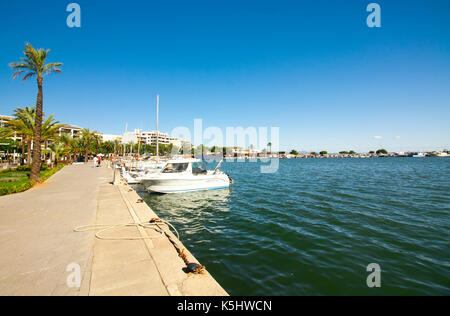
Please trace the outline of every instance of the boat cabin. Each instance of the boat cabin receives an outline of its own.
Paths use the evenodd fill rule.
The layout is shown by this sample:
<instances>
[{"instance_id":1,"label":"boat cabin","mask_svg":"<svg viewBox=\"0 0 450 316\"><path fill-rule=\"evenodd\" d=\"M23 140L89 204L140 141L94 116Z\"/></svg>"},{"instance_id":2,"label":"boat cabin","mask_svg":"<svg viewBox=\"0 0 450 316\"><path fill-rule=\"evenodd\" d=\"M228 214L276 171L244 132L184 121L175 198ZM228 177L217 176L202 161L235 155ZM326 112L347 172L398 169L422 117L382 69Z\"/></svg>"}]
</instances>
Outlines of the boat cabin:
<instances>
[{"instance_id":1,"label":"boat cabin","mask_svg":"<svg viewBox=\"0 0 450 316\"><path fill-rule=\"evenodd\" d=\"M206 163L198 159L192 158L188 158L190 159L185 159L169 160L163 168L162 173L191 173L195 175L207 174Z\"/></svg>"}]
</instances>

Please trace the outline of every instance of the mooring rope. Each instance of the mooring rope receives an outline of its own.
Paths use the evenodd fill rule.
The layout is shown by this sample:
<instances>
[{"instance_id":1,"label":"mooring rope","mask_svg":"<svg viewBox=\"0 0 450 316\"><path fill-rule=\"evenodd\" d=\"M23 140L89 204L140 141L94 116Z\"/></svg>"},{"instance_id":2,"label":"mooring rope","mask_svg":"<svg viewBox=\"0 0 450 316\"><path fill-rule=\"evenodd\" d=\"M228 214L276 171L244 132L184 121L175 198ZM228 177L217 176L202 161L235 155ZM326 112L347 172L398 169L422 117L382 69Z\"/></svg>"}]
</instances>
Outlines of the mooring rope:
<instances>
[{"instance_id":1,"label":"mooring rope","mask_svg":"<svg viewBox=\"0 0 450 316\"><path fill-rule=\"evenodd\" d=\"M95 233L95 237L101 240L140 240L161 238L165 235L176 250L179 256L185 263L188 271L196 274L200 274L204 273L205 267L197 263L190 262L185 253L185 249L180 247L177 241L173 239L172 235L166 232L166 230L159 225L161 224L165 224L173 229L176 234L177 239L180 240L180 235L174 226L167 221L157 218L153 218L148 222L131 223L111 224L98 224L81 226L74 228L74 232L84 232L104 227L104 228L99 230ZM139 226L145 228L158 228L159 235L155 236L138 237L132 236L108 237L101 234L106 231L115 229L121 227L137 227Z\"/></svg>"},{"instance_id":2,"label":"mooring rope","mask_svg":"<svg viewBox=\"0 0 450 316\"><path fill-rule=\"evenodd\" d=\"M197 263L190 262L184 252L185 250L184 248L180 248L177 242L178 241L173 240L172 236L169 234L163 229L162 230L170 242L172 243L178 254L182 259L186 265L189 272L191 272L197 274L203 274L205 270L205 266L201 265ZM154 218L150 220L150 223L155 223L158 227L158 222L166 222L158 218ZM179 241L179 237L177 237L178 239Z\"/></svg>"},{"instance_id":3,"label":"mooring rope","mask_svg":"<svg viewBox=\"0 0 450 316\"><path fill-rule=\"evenodd\" d=\"M98 239L105 240L134 240L153 239L160 238L164 235L165 231L155 222L152 221L148 222L131 223L109 224L99 224L80 226L75 228L73 232L83 232L100 228L104 227L106 228L98 230L95 235ZM121 227L137 227L139 226L146 228L154 228L155 226L159 228L160 235L156 236L137 237L133 236L110 237L106 237L101 234L106 231L114 229ZM160 223L163 223L169 226L174 230L179 240L179 233L173 225L166 221L158 219Z\"/></svg>"}]
</instances>

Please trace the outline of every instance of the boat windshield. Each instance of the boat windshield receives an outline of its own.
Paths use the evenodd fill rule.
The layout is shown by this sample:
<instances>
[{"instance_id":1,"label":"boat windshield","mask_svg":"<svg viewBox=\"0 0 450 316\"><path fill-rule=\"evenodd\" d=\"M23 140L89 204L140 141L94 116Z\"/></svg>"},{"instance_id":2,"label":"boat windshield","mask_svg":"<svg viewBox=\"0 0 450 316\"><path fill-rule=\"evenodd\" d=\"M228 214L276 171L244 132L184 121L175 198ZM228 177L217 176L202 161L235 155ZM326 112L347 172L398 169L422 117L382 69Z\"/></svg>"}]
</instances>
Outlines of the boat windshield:
<instances>
[{"instance_id":1,"label":"boat windshield","mask_svg":"<svg viewBox=\"0 0 450 316\"><path fill-rule=\"evenodd\" d=\"M194 162L192 165L192 173L195 174L203 174L207 173L206 164L205 162Z\"/></svg>"},{"instance_id":2,"label":"boat windshield","mask_svg":"<svg viewBox=\"0 0 450 316\"><path fill-rule=\"evenodd\" d=\"M164 173L180 173L186 171L188 166L188 163L168 163L162 171Z\"/></svg>"}]
</instances>

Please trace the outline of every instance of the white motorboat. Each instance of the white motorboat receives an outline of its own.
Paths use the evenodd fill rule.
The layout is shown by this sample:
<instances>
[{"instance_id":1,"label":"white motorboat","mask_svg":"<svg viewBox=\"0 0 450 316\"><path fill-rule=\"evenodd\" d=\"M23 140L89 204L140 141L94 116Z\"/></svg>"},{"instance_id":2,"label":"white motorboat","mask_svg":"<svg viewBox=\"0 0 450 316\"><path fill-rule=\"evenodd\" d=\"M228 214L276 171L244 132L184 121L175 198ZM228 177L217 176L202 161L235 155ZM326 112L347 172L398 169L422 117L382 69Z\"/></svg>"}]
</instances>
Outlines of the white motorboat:
<instances>
[{"instance_id":1,"label":"white motorboat","mask_svg":"<svg viewBox=\"0 0 450 316\"><path fill-rule=\"evenodd\" d=\"M126 170L123 166L122 168L122 174L121 172L122 177L126 180L128 184L138 184L142 182L149 174L153 174L157 173L161 171L161 169L154 168L150 168L139 170L130 170L132 171Z\"/></svg>"},{"instance_id":2,"label":"white motorboat","mask_svg":"<svg viewBox=\"0 0 450 316\"><path fill-rule=\"evenodd\" d=\"M139 170L158 169L162 169L165 165L167 159L156 159L154 158L148 159L145 158L141 160L136 160L132 165L135 169Z\"/></svg>"},{"instance_id":3,"label":"white motorboat","mask_svg":"<svg viewBox=\"0 0 450 316\"><path fill-rule=\"evenodd\" d=\"M122 177L126 180L128 184L137 184L141 182L149 174L157 173L161 171L164 166L165 166L166 162L161 160L137 160L131 161L127 162L124 162L122 167L121 172Z\"/></svg>"},{"instance_id":4,"label":"white motorboat","mask_svg":"<svg viewBox=\"0 0 450 316\"><path fill-rule=\"evenodd\" d=\"M229 187L232 180L228 175L219 170L221 163L219 163L215 170L207 170L200 159L191 158L177 159L169 160L161 172L147 175L141 183L144 184L148 192L165 193L176 193L209 190L223 189Z\"/></svg>"},{"instance_id":5,"label":"white motorboat","mask_svg":"<svg viewBox=\"0 0 450 316\"><path fill-rule=\"evenodd\" d=\"M136 184L140 182L140 178L138 172L128 171L124 168L126 167L122 167L121 170L121 175L124 180L129 184Z\"/></svg>"}]
</instances>

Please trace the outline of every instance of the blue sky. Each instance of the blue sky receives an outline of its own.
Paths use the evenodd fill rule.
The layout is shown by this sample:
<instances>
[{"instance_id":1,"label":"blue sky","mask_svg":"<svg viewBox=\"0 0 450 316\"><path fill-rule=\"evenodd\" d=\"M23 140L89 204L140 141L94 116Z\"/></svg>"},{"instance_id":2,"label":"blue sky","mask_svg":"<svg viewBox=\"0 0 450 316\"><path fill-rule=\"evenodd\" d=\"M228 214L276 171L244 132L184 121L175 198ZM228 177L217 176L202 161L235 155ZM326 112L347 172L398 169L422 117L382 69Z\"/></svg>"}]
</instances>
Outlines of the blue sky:
<instances>
[{"instance_id":1,"label":"blue sky","mask_svg":"<svg viewBox=\"0 0 450 316\"><path fill-rule=\"evenodd\" d=\"M2 45L0 52L0 113L10 115L15 107L35 104L36 82L12 81L8 63L19 60L25 42L52 50L47 60L64 62L63 73L46 77L44 84L44 111L53 114L59 121L115 134L122 133L127 121L129 128L155 129L155 94L160 93L160 130L169 131L178 126L193 128L193 118L202 118L204 127L217 126L224 129L228 126L278 126L280 130L280 145L282 149L339 151L352 149L362 151L384 147L391 151L450 149L450 1L377 1L381 6L381 28L368 28L366 24L366 6L372 1L266 1L262 0L168 1L122 1L80 0L82 28L69 28L66 24L68 1L7 0L0 3L0 33Z\"/></svg>"}]
</instances>

